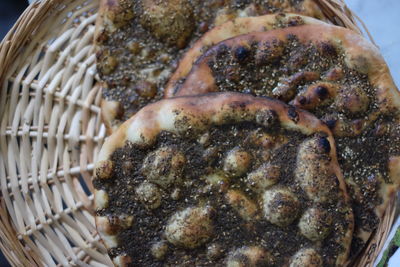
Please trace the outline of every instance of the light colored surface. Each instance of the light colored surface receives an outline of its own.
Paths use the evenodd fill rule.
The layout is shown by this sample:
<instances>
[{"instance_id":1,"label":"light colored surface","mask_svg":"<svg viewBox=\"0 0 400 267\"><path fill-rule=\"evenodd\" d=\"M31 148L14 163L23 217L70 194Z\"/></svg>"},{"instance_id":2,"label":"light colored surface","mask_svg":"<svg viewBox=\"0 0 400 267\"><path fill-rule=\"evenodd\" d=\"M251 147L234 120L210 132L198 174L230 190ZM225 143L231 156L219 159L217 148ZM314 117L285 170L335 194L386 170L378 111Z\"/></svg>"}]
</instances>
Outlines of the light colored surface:
<instances>
[{"instance_id":1,"label":"light colored surface","mask_svg":"<svg viewBox=\"0 0 400 267\"><path fill-rule=\"evenodd\" d=\"M29 7L0 45L0 186L1 192L0 207L0 248L12 266L109 266L113 265L95 227L93 213L92 177L93 163L96 159L105 137L105 130L100 118L101 92L99 86L93 87L96 72L95 57L92 44L99 0L44 0Z\"/></svg>"},{"instance_id":2,"label":"light colored surface","mask_svg":"<svg viewBox=\"0 0 400 267\"><path fill-rule=\"evenodd\" d=\"M391 231L383 248L377 258L374 265L375 267L379 263L390 242L393 238L395 234L396 230L400 225L400 218L399 216L393 225L392 231ZM400 250L397 250L395 254L390 258L389 263L388 262L389 267L396 267L400 266Z\"/></svg>"},{"instance_id":3,"label":"light colored surface","mask_svg":"<svg viewBox=\"0 0 400 267\"><path fill-rule=\"evenodd\" d=\"M384 250L385 251L389 243L393 238L395 234L396 230L400 225L400 218L397 218L397 219L389 236L386 243L384 248L379 256L380 259ZM389 267L395 267L400 266L400 250L398 249L394 255L390 258L389 263L388 262ZM377 261L376 263L378 263Z\"/></svg>"},{"instance_id":4,"label":"light colored surface","mask_svg":"<svg viewBox=\"0 0 400 267\"><path fill-rule=\"evenodd\" d=\"M397 86L399 87L400 83L400 24L397 22L400 17L400 0L346 0L346 2L351 9L363 20L371 33L382 52L387 62L388 63Z\"/></svg>"},{"instance_id":5,"label":"light colored surface","mask_svg":"<svg viewBox=\"0 0 400 267\"><path fill-rule=\"evenodd\" d=\"M400 265L400 250L396 250L398 251L390 258L389 263L389 267L395 267Z\"/></svg>"}]
</instances>

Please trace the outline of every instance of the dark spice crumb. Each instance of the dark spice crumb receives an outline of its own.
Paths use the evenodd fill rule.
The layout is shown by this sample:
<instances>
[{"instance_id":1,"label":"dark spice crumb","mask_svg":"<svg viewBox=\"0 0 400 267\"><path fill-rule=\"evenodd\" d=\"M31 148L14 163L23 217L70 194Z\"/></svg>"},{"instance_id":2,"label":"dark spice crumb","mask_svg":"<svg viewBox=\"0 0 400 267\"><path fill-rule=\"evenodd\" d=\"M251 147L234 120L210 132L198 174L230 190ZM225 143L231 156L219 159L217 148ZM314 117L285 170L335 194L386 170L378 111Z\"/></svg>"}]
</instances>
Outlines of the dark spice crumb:
<instances>
[{"instance_id":1,"label":"dark spice crumb","mask_svg":"<svg viewBox=\"0 0 400 267\"><path fill-rule=\"evenodd\" d=\"M325 99L327 97L329 93L327 88L323 86L317 86L315 90L316 90L316 93L321 100Z\"/></svg>"},{"instance_id":2,"label":"dark spice crumb","mask_svg":"<svg viewBox=\"0 0 400 267\"><path fill-rule=\"evenodd\" d=\"M245 47L241 46L237 48L236 47L235 53L235 57L239 62L243 62L247 59L249 58L251 52Z\"/></svg>"},{"instance_id":3,"label":"dark spice crumb","mask_svg":"<svg viewBox=\"0 0 400 267\"><path fill-rule=\"evenodd\" d=\"M288 110L288 115L290 119L296 123L298 122L299 118L299 116L297 112L295 107L291 106L290 106Z\"/></svg>"},{"instance_id":4,"label":"dark spice crumb","mask_svg":"<svg viewBox=\"0 0 400 267\"><path fill-rule=\"evenodd\" d=\"M270 252L274 257L276 266L281 266L302 247L312 246L311 242L299 233L296 221L284 229L270 223L264 219L250 221L244 220L232 206L227 205L225 193L228 189L241 190L250 201L258 202L259 195L248 188L244 176L229 180L228 184L210 188L202 177L221 168L226 152L239 146L241 150L249 152L253 159L250 168L257 169L264 161L260 155L264 151L257 142L252 142L250 136L258 137L266 134L278 137L283 134L290 141L271 151L270 163L279 167L279 184L288 188L297 195L300 205L299 212L314 205L294 180L294 172L299 144L309 137L297 132L284 131L277 127L261 127L252 123L243 123L236 125L227 125L210 128L206 133L180 136L167 132L161 132L154 145L146 148L130 144L115 151L111 158L115 165L112 179L104 180L94 179L94 188L105 190L109 195L109 208L98 211L97 216L126 214L135 216L133 226L121 232L118 236L119 247L109 250L111 257L126 253L132 257L132 266L163 266L167 265L208 266L223 266L230 252L238 248L251 245L260 246ZM187 162L183 171L184 183L179 187L179 196L171 197L177 189L173 186L163 189L161 206L155 210L147 209L137 198L134 189L145 180L142 169L143 161L148 154L160 147L174 147L184 154ZM155 242L163 242L165 227L172 214L179 210L198 205L200 203L207 203L212 206L216 212L212 217L215 235L204 245L190 250L168 245L167 251L162 260L153 258L150 251ZM324 259L324 266L333 266L337 255L344 248L335 242L342 234L336 231L325 239L323 248L319 250ZM335 204L326 204L322 206L334 215L335 222L345 228L347 223ZM223 249L219 257L209 257L208 246L214 245ZM204 135L207 140L206 145L201 145L195 140ZM212 157L203 157L211 148L218 148Z\"/></svg>"}]
</instances>

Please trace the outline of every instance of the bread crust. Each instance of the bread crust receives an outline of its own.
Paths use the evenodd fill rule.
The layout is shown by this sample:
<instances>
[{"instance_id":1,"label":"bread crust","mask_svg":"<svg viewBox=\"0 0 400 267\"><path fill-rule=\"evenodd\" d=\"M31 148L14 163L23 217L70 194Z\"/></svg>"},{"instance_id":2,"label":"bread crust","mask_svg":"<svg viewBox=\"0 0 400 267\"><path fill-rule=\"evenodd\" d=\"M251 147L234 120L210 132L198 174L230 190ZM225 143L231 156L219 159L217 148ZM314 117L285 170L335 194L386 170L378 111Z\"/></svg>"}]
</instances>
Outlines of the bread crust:
<instances>
[{"instance_id":1,"label":"bread crust","mask_svg":"<svg viewBox=\"0 0 400 267\"><path fill-rule=\"evenodd\" d=\"M380 114L398 111L400 106L400 94L393 80L387 65L380 54L378 49L363 37L351 31L344 28L326 24L320 22L319 24L307 25L281 29L265 32L252 33L240 36L223 41L209 50L201 56L186 77L184 82L177 88L168 91L175 91L174 96L195 95L218 91L215 80L208 62L216 53L221 46L233 47L238 46L248 47L255 42L259 43L277 41L287 42L289 36L295 36L303 43L311 43L315 44L327 42L344 51L345 62L348 68L353 69L367 77L371 87L376 88L376 103L380 108L376 111L372 112L364 118L360 120L350 121L347 126L339 121L334 130L335 135L339 136L350 135L359 135L370 124L377 119ZM307 109L307 106L301 104L296 97L292 102L296 106ZM343 132L341 129L346 127L351 128L350 133ZM315 99L319 96L313 96Z\"/></svg>"},{"instance_id":2,"label":"bread crust","mask_svg":"<svg viewBox=\"0 0 400 267\"><path fill-rule=\"evenodd\" d=\"M353 215L349 206L350 199L347 193L345 182L337 161L335 143L334 139L328 127L309 113L284 104L280 101L266 98L257 98L250 95L235 93L215 93L194 97L182 97L162 100L145 107L124 123L107 139L100 152L95 173L100 177L106 176L110 171L104 174L106 164L112 159L113 153L127 144L144 147L153 145L158 135L164 130L181 136L190 129L195 131L199 130L204 131L210 127L245 122L256 122L257 114L266 111L276 113L281 128L291 131L297 131L307 136L317 133L323 133L329 142L329 169L337 178L340 197L348 208L345 217L349 224L339 243L344 244L345 248L336 259L336 265L341 266L346 262L349 254L353 228ZM116 232L110 234L112 229L104 218L96 219L98 229L100 229L103 236L108 240L115 238ZM254 206L249 206L250 215L255 213ZM236 193L234 199L241 199Z\"/></svg>"},{"instance_id":3,"label":"bread crust","mask_svg":"<svg viewBox=\"0 0 400 267\"><path fill-rule=\"evenodd\" d=\"M184 50L188 48L193 41L200 36L197 32L200 27L210 28L219 24L223 23L236 17L262 15L276 11L297 13L315 17L319 19L324 19L324 15L318 5L312 0L305 0L293 2L288 0L282 1L274 1L262 2L254 0L244 7L235 7L231 10L227 5L232 5L231 0L219 1L222 4L215 6L211 0L209 7L207 1L193 0L172 0L171 3L175 6L180 6L188 3L192 5L204 5L204 9L210 9L211 11L194 17L183 19L195 24L195 34L190 35L190 28L183 34L174 34L179 40L174 42L165 31L157 35L169 41L167 42L155 44L159 49L160 44L164 49L168 44L177 44L177 52L173 52L168 62L178 59ZM112 52L104 51L104 45L110 37L119 34L121 30L128 32L133 26L128 24L134 19L141 21L142 14L136 14L134 10L133 6L142 4L147 8L151 10L155 10L157 6L161 6L164 1L144 0L139 1L125 0L101 0L96 24L94 41L98 55L97 67L100 74L103 65L107 64L107 57L113 57ZM127 102L125 97L119 98L115 95L107 95L108 91L116 90L115 88L119 86L126 89L122 91L132 90L132 85L126 86L121 78L116 78L110 83L101 78L100 85L105 96L104 105L109 108L108 101L112 107L114 101L121 102L121 106L125 106L124 115L122 120L113 114L109 114L103 117L109 134L113 131L112 125L120 125L122 122L130 117L133 111L138 109L136 101ZM167 72L160 78L151 78L158 87L159 93L153 98L151 97L143 103L139 105L139 108L162 96L167 79L170 74L173 70L173 63L163 63L161 64ZM146 19L145 27L149 32L151 27L156 32L161 31L162 24L158 24L154 21L160 18L151 16ZM109 76L120 67L114 65L120 60L118 58L112 62L113 68L107 70L105 76ZM214 14L210 22L207 15L203 14L216 10L220 10ZM139 69L151 69L151 64L143 63ZM160 8L160 12L166 12L163 17L173 17L167 12L173 12ZM129 36L124 39L132 39L139 38L139 43L142 41L140 36ZM135 77L135 80L148 79L147 77ZM181 25L181 23L174 23L173 19L168 23L175 25ZM121 47L115 46L110 50L116 50L121 49ZM144 46L149 47L154 43L144 43ZM129 67L121 67L121 72L125 71ZM132 67L138 70L132 63L126 63ZM184 16L188 12L177 12ZM133 93L127 97L134 97ZM179 39L180 36L185 36L185 38Z\"/></svg>"},{"instance_id":4,"label":"bread crust","mask_svg":"<svg viewBox=\"0 0 400 267\"><path fill-rule=\"evenodd\" d=\"M211 69L206 63L221 45L232 47L239 45L247 45L252 42L266 42L275 40L286 41L289 35L294 35L303 43L307 43L311 42L315 44L322 42L330 42L345 51L345 61L348 67L366 75L371 85L377 88L377 94L378 100L381 110L387 111L400 106L400 94L395 85L387 65L376 47L360 35L344 28L326 24L318 23L319 24L297 26L265 32L260 32L247 34L223 41L203 54L196 64L192 68L185 81L173 96L180 96L198 94L203 94L211 91L215 91L215 81L211 73Z\"/></svg>"},{"instance_id":5,"label":"bread crust","mask_svg":"<svg viewBox=\"0 0 400 267\"><path fill-rule=\"evenodd\" d=\"M209 92L219 91L211 66L210 61L222 47L232 48L237 47L250 47L255 44L276 41L286 42L290 38L294 36L303 44L311 43L317 46L322 43L329 43L334 45L338 50L343 52L344 60L346 67L365 76L374 92L373 102L368 103L377 107L363 117L353 119L347 122L339 119L332 128L335 138L339 139L354 138L370 138L371 127L377 127L381 118L386 116L396 118L389 124L394 128L399 128L400 104L400 94L392 79L389 69L376 47L361 36L349 30L320 22L320 24L304 25L265 32L254 33L238 36L221 42L204 53L196 62L185 80L176 92L175 96L203 94ZM322 102L317 87L324 89L323 93L335 99L342 93L343 97L338 101L338 107L345 105L350 109L360 106L366 101L370 101L362 92L356 91L360 88L342 88L333 81L342 75L332 71L330 78L322 82L318 82L310 86L300 94L296 96L290 96L286 99L282 99L300 108L307 109L314 113L315 106ZM385 210L394 193L398 190L400 180L399 171L399 153L395 152L391 154L384 154L385 157L389 156L386 176L383 181L379 177L375 178L377 183L381 184L378 195L383 199L380 203L374 205L375 214L381 219L384 215ZM360 186L367 186L369 177L350 174L346 181L355 191L353 195L353 199L363 199ZM381 138L386 145L397 149L399 146L398 129L392 140L384 141L385 136ZM367 231L359 229L357 236L366 243L373 229ZM297 78L293 75L283 82L289 83ZM340 153L346 154L344 141ZM324 106L321 106L320 114L324 115ZM357 186L354 180L358 180L362 181ZM350 165L352 159L346 159ZM352 130L343 131L346 127ZM367 200L356 200L362 203ZM365 208L371 204L363 204ZM305 75L300 78L305 80ZM285 97L285 93L281 97Z\"/></svg>"},{"instance_id":6,"label":"bread crust","mask_svg":"<svg viewBox=\"0 0 400 267\"><path fill-rule=\"evenodd\" d=\"M206 33L196 42L192 46L184 55L180 61L178 66L166 85L164 98L168 98L174 96L179 81L185 78L191 70L194 64L203 54L208 48L228 39L233 38L238 36L255 32L265 32L281 28L292 27L302 25L314 25L323 24L322 21L309 17L296 14L283 13L282 13L253 17L241 17L227 22L212 29Z\"/></svg>"},{"instance_id":7,"label":"bread crust","mask_svg":"<svg viewBox=\"0 0 400 267\"><path fill-rule=\"evenodd\" d=\"M399 113L400 101L400 93L394 83L387 65L380 54L378 49L363 37L345 28L329 25L322 22L312 24L273 30L274 31L252 33L238 36L221 42L211 48L200 57L185 78L183 84L173 87L173 80L168 92L169 95L180 96L202 94L219 91L212 69L209 63L221 47L251 47L254 43L261 44L269 42L287 42L292 35L298 38L299 42L305 44L311 43L317 46L319 43L329 43L334 45L338 49L342 50L344 54L344 61L348 68L354 70L367 77L368 81L375 91L377 109L369 113L363 118L359 118L346 122L338 119L333 129L335 136L355 136L359 135L382 114ZM288 100L292 99L291 104L312 111L314 107L311 108L307 107L308 103L315 101L319 102L319 96L315 94L307 96L307 104L303 105L300 100L302 96L300 94L295 98L289 97ZM339 87L332 88L330 94L332 98L337 98ZM351 107L359 103L351 103L352 100L344 95L345 100L348 101L347 106ZM288 102L284 93L278 97L283 97L282 100ZM180 72L175 75L179 76L184 72ZM214 35L211 31L210 36Z\"/></svg>"}]
</instances>

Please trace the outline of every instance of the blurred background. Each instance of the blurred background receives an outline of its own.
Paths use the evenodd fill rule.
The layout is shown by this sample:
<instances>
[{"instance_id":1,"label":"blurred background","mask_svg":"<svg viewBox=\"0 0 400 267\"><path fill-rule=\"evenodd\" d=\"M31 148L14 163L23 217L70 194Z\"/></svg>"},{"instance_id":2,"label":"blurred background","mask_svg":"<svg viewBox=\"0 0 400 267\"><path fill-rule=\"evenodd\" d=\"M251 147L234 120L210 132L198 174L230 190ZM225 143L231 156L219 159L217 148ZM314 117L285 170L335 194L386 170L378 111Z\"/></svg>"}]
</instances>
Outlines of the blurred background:
<instances>
[{"instance_id":1,"label":"blurred background","mask_svg":"<svg viewBox=\"0 0 400 267\"><path fill-rule=\"evenodd\" d=\"M28 6L27 1L23 0L0 0L0 39L2 40L5 35L8 31L13 25L20 15L25 9ZM2 267L6 267L10 266L7 261L4 257L0 251L0 266Z\"/></svg>"},{"instance_id":2,"label":"blurred background","mask_svg":"<svg viewBox=\"0 0 400 267\"><path fill-rule=\"evenodd\" d=\"M397 86L400 87L400 25L397 24L397 20L400 15L400 0L344 0L347 4L362 20L365 24L379 47L389 66L394 77Z\"/></svg>"},{"instance_id":3,"label":"blurred background","mask_svg":"<svg viewBox=\"0 0 400 267\"><path fill-rule=\"evenodd\" d=\"M20 15L25 9L28 5L28 2L25 0L0 0L0 39L2 40L4 36L13 25Z\"/></svg>"},{"instance_id":4,"label":"blurred background","mask_svg":"<svg viewBox=\"0 0 400 267\"><path fill-rule=\"evenodd\" d=\"M400 25L397 24L397 19L400 15L400 0L347 0L346 2L351 9L363 20L382 52L391 69L392 74L398 86L400 85ZM2 40L5 35L28 5L27 0L0 0L0 40ZM10 266L0 252L0 267L6 267Z\"/></svg>"}]
</instances>

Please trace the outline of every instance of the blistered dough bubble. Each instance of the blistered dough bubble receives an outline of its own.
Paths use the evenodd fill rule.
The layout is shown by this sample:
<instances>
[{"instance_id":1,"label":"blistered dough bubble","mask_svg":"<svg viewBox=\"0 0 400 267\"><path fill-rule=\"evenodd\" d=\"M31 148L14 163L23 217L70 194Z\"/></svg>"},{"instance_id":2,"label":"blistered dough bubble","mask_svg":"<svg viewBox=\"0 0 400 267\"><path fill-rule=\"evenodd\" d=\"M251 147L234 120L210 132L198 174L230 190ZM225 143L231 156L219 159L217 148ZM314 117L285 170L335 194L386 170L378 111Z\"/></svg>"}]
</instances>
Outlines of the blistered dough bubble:
<instances>
[{"instance_id":1,"label":"blistered dough bubble","mask_svg":"<svg viewBox=\"0 0 400 267\"><path fill-rule=\"evenodd\" d=\"M248 174L247 178L247 182L250 188L251 188L257 192L261 192L265 191L265 190L278 182L280 174L280 167L276 165L268 164L263 164L262 166Z\"/></svg>"},{"instance_id":2,"label":"blistered dough bubble","mask_svg":"<svg viewBox=\"0 0 400 267\"><path fill-rule=\"evenodd\" d=\"M111 160L105 160L97 163L96 170L96 177L99 179L110 179L112 176L114 164Z\"/></svg>"},{"instance_id":3,"label":"blistered dough bubble","mask_svg":"<svg viewBox=\"0 0 400 267\"><path fill-rule=\"evenodd\" d=\"M147 182L144 182L138 186L135 191L139 199L146 207L150 209L154 209L158 208L161 204L162 196L160 191L158 187L155 185L151 183Z\"/></svg>"},{"instance_id":4,"label":"blistered dough bubble","mask_svg":"<svg viewBox=\"0 0 400 267\"><path fill-rule=\"evenodd\" d=\"M245 220L249 221L256 220L258 217L258 207L256 203L247 197L244 193L239 190L229 190L226 195L226 200L240 216Z\"/></svg>"},{"instance_id":5,"label":"blistered dough bubble","mask_svg":"<svg viewBox=\"0 0 400 267\"><path fill-rule=\"evenodd\" d=\"M368 109L370 101L368 96L366 92L359 87L355 86L352 86L349 88L346 87L340 90L335 100L335 104L339 110L345 113L355 114L364 112Z\"/></svg>"},{"instance_id":6,"label":"blistered dough bubble","mask_svg":"<svg viewBox=\"0 0 400 267\"><path fill-rule=\"evenodd\" d=\"M152 34L169 45L173 45L180 48L184 47L195 26L193 19L193 8L189 0L167 0L163 1L155 0L143 0L143 7L144 11L141 22Z\"/></svg>"},{"instance_id":7,"label":"blistered dough bubble","mask_svg":"<svg viewBox=\"0 0 400 267\"><path fill-rule=\"evenodd\" d=\"M165 231L165 235L168 241L173 244L173 245L191 249L195 248L205 243L212 237L213 233L213 224L212 220L213 208L206 206L208 207L196 207L188 208L182 211L175 213L170 219Z\"/></svg>"},{"instance_id":8,"label":"blistered dough bubble","mask_svg":"<svg viewBox=\"0 0 400 267\"><path fill-rule=\"evenodd\" d=\"M317 202L322 202L333 201L336 194L337 180L331 168L331 160L329 153L331 149L329 141L324 137L314 137L302 143L300 146L297 158L295 174L297 180L310 199Z\"/></svg>"},{"instance_id":9,"label":"blistered dough bubble","mask_svg":"<svg viewBox=\"0 0 400 267\"><path fill-rule=\"evenodd\" d=\"M300 219L299 224L299 228L301 233L311 241L322 241L329 234L332 229L332 218L330 214L325 210L317 207L313 207L305 211L305 212Z\"/></svg>"},{"instance_id":10,"label":"blistered dough bubble","mask_svg":"<svg viewBox=\"0 0 400 267\"><path fill-rule=\"evenodd\" d=\"M166 255L168 251L168 244L164 241L160 241L155 243L151 246L151 253L154 258L158 260L162 260Z\"/></svg>"},{"instance_id":11,"label":"blistered dough bubble","mask_svg":"<svg viewBox=\"0 0 400 267\"><path fill-rule=\"evenodd\" d=\"M266 250L259 246L246 246L235 250L231 252L227 259L226 267L247 267L266 266L270 266L274 263L274 259L272 255Z\"/></svg>"},{"instance_id":12,"label":"blistered dough bubble","mask_svg":"<svg viewBox=\"0 0 400 267\"><path fill-rule=\"evenodd\" d=\"M250 165L251 161L251 155L246 151L242 149L238 148L235 148L230 151L227 154L224 160L223 170L229 174L235 177L240 176L246 173Z\"/></svg>"},{"instance_id":13,"label":"blistered dough bubble","mask_svg":"<svg viewBox=\"0 0 400 267\"><path fill-rule=\"evenodd\" d=\"M263 197L263 207L264 217L270 222L279 226L284 227L292 223L297 218L299 213L300 203L296 196L292 192L287 189L283 188L274 188L264 192Z\"/></svg>"},{"instance_id":14,"label":"blistered dough bubble","mask_svg":"<svg viewBox=\"0 0 400 267\"><path fill-rule=\"evenodd\" d=\"M173 147L162 147L147 156L143 162L142 171L148 180L154 183L159 185L164 188L168 187L172 184L181 180L182 170L186 161L185 156L179 151L178 151Z\"/></svg>"},{"instance_id":15,"label":"blistered dough bubble","mask_svg":"<svg viewBox=\"0 0 400 267\"><path fill-rule=\"evenodd\" d=\"M305 267L303 266L312 267L322 267L323 265L323 261L321 255L314 249L310 248L306 248L299 251L293 256L290 262L290 267Z\"/></svg>"}]
</instances>

